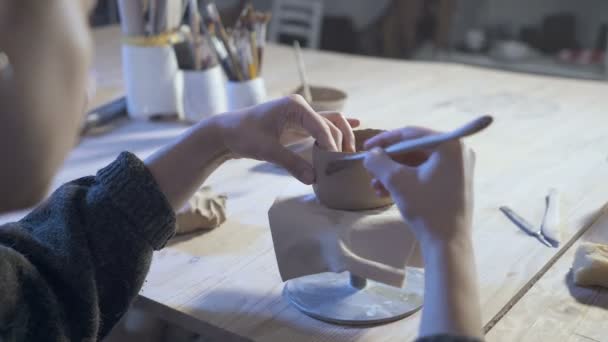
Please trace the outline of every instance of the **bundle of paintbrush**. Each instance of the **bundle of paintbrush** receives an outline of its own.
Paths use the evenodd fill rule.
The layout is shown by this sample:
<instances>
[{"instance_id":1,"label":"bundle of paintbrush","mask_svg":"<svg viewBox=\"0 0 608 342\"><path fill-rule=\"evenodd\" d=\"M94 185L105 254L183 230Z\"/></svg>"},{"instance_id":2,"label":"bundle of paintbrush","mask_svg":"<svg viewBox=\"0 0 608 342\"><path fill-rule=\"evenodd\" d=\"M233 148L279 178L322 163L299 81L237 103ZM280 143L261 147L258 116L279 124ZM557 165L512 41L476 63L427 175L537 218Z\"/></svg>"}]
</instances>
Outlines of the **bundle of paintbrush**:
<instances>
[{"instance_id":1,"label":"bundle of paintbrush","mask_svg":"<svg viewBox=\"0 0 608 342\"><path fill-rule=\"evenodd\" d=\"M185 34L186 40L188 43L192 65L191 69L198 70L206 70L215 66L218 64L216 56L213 49L208 30L204 29L202 17L200 11L199 5L197 0L189 0L189 30Z\"/></svg>"},{"instance_id":2,"label":"bundle of paintbrush","mask_svg":"<svg viewBox=\"0 0 608 342\"><path fill-rule=\"evenodd\" d=\"M186 7L181 0L118 0L121 17L121 24L123 32L126 36L135 37L148 37L159 36L168 33L175 32L179 27L184 16Z\"/></svg>"},{"instance_id":3,"label":"bundle of paintbrush","mask_svg":"<svg viewBox=\"0 0 608 342\"><path fill-rule=\"evenodd\" d=\"M223 24L217 8L214 3L207 3L205 6L205 24L202 26L208 36L217 57L229 80L234 81L243 81L255 79L261 74L262 59L266 36L266 27L270 19L270 13L264 13L255 11L252 5L248 4L241 13L233 29L227 30Z\"/></svg>"}]
</instances>

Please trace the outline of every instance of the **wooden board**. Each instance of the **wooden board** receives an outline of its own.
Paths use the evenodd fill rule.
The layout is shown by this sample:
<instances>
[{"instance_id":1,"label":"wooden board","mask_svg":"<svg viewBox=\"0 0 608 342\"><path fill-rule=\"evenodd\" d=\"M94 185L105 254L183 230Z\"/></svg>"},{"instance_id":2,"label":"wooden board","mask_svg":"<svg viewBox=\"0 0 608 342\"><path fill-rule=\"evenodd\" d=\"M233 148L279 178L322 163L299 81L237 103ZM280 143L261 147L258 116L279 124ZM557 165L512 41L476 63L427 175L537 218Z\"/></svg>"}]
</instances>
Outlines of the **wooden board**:
<instances>
[{"instance_id":1,"label":"wooden board","mask_svg":"<svg viewBox=\"0 0 608 342\"><path fill-rule=\"evenodd\" d=\"M513 307L490 331L486 336L489 341L587 341L608 342L608 290L597 287L579 287L574 285L570 271L576 249L582 241L608 244L608 211L606 211L584 234L543 276Z\"/></svg>"},{"instance_id":2,"label":"wooden board","mask_svg":"<svg viewBox=\"0 0 608 342\"><path fill-rule=\"evenodd\" d=\"M442 129L451 129L480 114L491 113L497 119L491 129L466 141L477 153L474 236L484 324L503 315L505 307L552 259L558 251L547 248L514 227L497 209L502 205L509 205L533 223L540 224L546 193L549 187L558 187L562 193L564 214L566 221L565 242L597 217L600 209L608 200L608 135L606 111L608 107L608 84L595 82L570 80L510 73L449 64L399 61L308 51L304 54L311 84L335 86L349 94L345 110L346 115L360 118L366 127L391 129L407 125L419 125ZM414 339L419 323L419 313L398 322L371 328L341 327L319 322L298 312L284 300L268 225L267 211L276 196L297 182L282 170L269 164L239 159L225 164L207 181L215 190L228 194L228 223L211 232L182 238L156 254L141 297L147 308L166 319L193 329L208 333L212 326L227 331L258 341L400 341ZM54 182L54 186L83 175L91 174L112 160L122 150L130 150L143 158L188 128L178 124L131 122L106 135L85 138L71 154ZM118 28L96 31L96 71L101 82L98 96L113 97L122 90ZM264 76L271 98L288 94L299 84L292 49L270 45L266 52Z\"/></svg>"}]
</instances>

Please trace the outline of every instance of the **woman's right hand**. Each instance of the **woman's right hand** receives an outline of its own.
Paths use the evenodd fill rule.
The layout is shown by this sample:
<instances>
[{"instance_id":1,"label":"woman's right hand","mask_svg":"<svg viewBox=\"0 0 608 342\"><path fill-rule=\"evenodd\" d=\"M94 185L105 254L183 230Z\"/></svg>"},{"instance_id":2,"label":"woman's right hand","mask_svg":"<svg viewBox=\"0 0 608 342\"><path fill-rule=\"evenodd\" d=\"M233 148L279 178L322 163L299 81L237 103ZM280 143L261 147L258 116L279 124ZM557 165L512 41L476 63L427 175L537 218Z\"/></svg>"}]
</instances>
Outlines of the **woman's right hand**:
<instances>
[{"instance_id":1,"label":"woman's right hand","mask_svg":"<svg viewBox=\"0 0 608 342\"><path fill-rule=\"evenodd\" d=\"M365 167L374 177L372 184L379 194L392 196L406 222L410 225L423 247L429 243L449 241L454 238L470 237L471 232L473 201L473 175L475 160L474 152L459 141L447 142L434 149L422 150L396 157L392 159L380 148L405 140L410 140L437 133L424 128L403 128L403 129L387 132L372 138L366 142L365 148L370 150L364 162Z\"/></svg>"}]
</instances>

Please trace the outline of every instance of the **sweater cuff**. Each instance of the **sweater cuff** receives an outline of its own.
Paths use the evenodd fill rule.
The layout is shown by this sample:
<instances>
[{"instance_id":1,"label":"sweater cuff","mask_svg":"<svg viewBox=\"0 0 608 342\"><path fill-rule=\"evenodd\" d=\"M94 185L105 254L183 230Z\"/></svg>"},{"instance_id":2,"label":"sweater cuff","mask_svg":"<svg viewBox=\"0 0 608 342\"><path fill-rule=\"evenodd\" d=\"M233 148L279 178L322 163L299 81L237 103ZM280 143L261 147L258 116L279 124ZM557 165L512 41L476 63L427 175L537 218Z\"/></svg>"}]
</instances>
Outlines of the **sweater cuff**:
<instances>
[{"instance_id":1,"label":"sweater cuff","mask_svg":"<svg viewBox=\"0 0 608 342\"><path fill-rule=\"evenodd\" d=\"M153 176L142 161L130 152L122 152L116 160L106 167L97 172L97 180L105 190L114 206L118 208L135 228L135 233L145 238L155 251L161 249L174 234L175 230L175 214L166 198L159 188Z\"/></svg>"}]
</instances>

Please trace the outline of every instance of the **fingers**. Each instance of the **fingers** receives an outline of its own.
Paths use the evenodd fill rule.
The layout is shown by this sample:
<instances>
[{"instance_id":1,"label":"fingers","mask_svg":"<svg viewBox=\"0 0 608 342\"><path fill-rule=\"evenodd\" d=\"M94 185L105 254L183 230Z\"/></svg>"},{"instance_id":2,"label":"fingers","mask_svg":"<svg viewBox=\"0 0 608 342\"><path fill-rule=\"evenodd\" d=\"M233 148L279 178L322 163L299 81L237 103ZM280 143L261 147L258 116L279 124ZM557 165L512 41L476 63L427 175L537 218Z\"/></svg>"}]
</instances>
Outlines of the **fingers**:
<instances>
[{"instance_id":1,"label":"fingers","mask_svg":"<svg viewBox=\"0 0 608 342\"><path fill-rule=\"evenodd\" d=\"M326 118L323 118L326 122L329 128L331 134L333 138L335 144L337 148L337 151L342 151L343 149L343 140L344 136L342 132L339 128Z\"/></svg>"},{"instance_id":2,"label":"fingers","mask_svg":"<svg viewBox=\"0 0 608 342\"><path fill-rule=\"evenodd\" d=\"M266 158L269 162L276 164L284 168L303 183L308 185L314 183L314 172L312 166L304 159L288 149L279 144L272 144L268 151Z\"/></svg>"},{"instance_id":3,"label":"fingers","mask_svg":"<svg viewBox=\"0 0 608 342\"><path fill-rule=\"evenodd\" d=\"M399 184L405 183L409 183L408 179L416 176L416 170L400 164L394 161L380 148L373 148L366 156L364 163L365 168L370 172L375 179L381 182L385 189L392 193L397 188Z\"/></svg>"},{"instance_id":4,"label":"fingers","mask_svg":"<svg viewBox=\"0 0 608 342\"><path fill-rule=\"evenodd\" d=\"M386 147L401 141L405 140L409 140L419 138L430 134L437 133L437 132L424 128L411 126L401 129L394 130L387 132L382 133L375 136L367 140L364 145L364 149L368 150L374 147Z\"/></svg>"},{"instance_id":5,"label":"fingers","mask_svg":"<svg viewBox=\"0 0 608 342\"><path fill-rule=\"evenodd\" d=\"M320 114L333 125L341 132L341 144L336 140L337 145L342 147L341 151L348 152L355 152L355 139L352 128L356 127L360 124L359 120L353 119L346 119L341 113L337 112L322 112L318 114Z\"/></svg>"},{"instance_id":6,"label":"fingers","mask_svg":"<svg viewBox=\"0 0 608 342\"><path fill-rule=\"evenodd\" d=\"M348 118L346 119L351 127L352 128L356 128L360 126L360 120L353 118Z\"/></svg>"},{"instance_id":7,"label":"fingers","mask_svg":"<svg viewBox=\"0 0 608 342\"><path fill-rule=\"evenodd\" d=\"M378 197L386 197L390 196L390 194L379 180L374 178L371 183L373 189Z\"/></svg>"},{"instance_id":8,"label":"fingers","mask_svg":"<svg viewBox=\"0 0 608 342\"><path fill-rule=\"evenodd\" d=\"M332 128L330 123L314 111L306 101L299 95L294 94L285 98L296 107L287 111L296 116L291 118L294 125L299 126L307 131L317 142L321 147L330 151L338 151L339 149L336 143L334 136L338 130L335 126Z\"/></svg>"},{"instance_id":9,"label":"fingers","mask_svg":"<svg viewBox=\"0 0 608 342\"><path fill-rule=\"evenodd\" d=\"M393 144L406 140L416 139L430 134L434 134L435 132L425 128L413 127L408 127L401 129L382 133L369 139L365 142L364 147L367 150L377 147L387 147ZM422 149L395 156L393 156L393 159L398 162L406 165L415 167L420 165L426 161L432 153L432 149Z\"/></svg>"}]
</instances>

